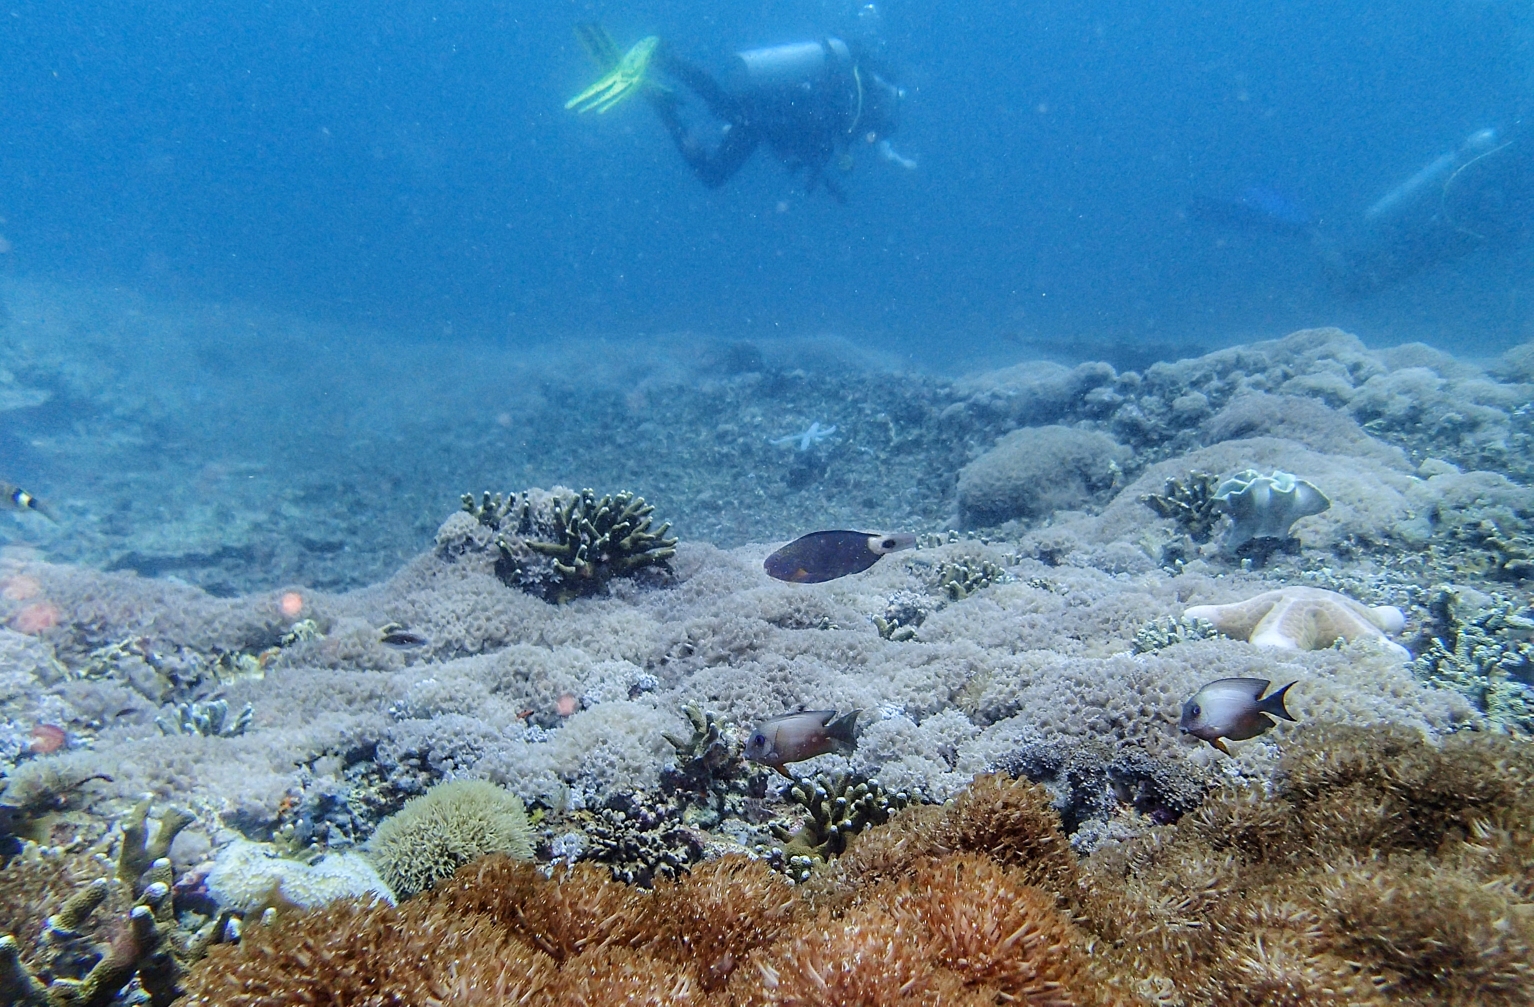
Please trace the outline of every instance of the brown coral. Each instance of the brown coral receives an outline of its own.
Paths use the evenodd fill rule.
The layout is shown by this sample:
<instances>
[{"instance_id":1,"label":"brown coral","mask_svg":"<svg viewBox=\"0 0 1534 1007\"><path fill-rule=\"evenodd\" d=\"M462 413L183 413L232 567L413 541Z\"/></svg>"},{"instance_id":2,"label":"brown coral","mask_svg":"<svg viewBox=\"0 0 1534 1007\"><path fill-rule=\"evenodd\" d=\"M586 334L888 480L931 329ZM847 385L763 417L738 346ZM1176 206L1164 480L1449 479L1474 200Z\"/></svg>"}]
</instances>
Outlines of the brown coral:
<instances>
[{"instance_id":1,"label":"brown coral","mask_svg":"<svg viewBox=\"0 0 1534 1007\"><path fill-rule=\"evenodd\" d=\"M834 869L819 872L815 883L791 888L754 862L725 857L649 893L624 886L592 867L547 880L529 865L488 857L402 907L340 908L250 928L242 946L216 950L188 979L199 1002L238 1004L440 1003L457 1005L664 1004L746 1007L1033 1004L1042 1007L1173 1004L1237 1007L1510 1007L1534 1004L1530 972L1534 949L1534 747L1498 738L1451 739L1440 747L1401 731L1299 731L1273 793L1222 788L1200 810L1124 844L1107 843L1078 866L1041 788L1003 778L982 779L947 807L910 809L859 837Z\"/></svg>"},{"instance_id":2,"label":"brown coral","mask_svg":"<svg viewBox=\"0 0 1534 1007\"><path fill-rule=\"evenodd\" d=\"M847 874L862 881L902 876L918 861L952 852L978 852L1023 871L1027 883L1059 894L1073 889L1078 875L1077 859L1063 833L1059 813L1051 806L1049 792L1039 784L998 774L979 776L957 797L945 807L920 806L900 812L886 828L874 830L856 840L841 862Z\"/></svg>"}]
</instances>

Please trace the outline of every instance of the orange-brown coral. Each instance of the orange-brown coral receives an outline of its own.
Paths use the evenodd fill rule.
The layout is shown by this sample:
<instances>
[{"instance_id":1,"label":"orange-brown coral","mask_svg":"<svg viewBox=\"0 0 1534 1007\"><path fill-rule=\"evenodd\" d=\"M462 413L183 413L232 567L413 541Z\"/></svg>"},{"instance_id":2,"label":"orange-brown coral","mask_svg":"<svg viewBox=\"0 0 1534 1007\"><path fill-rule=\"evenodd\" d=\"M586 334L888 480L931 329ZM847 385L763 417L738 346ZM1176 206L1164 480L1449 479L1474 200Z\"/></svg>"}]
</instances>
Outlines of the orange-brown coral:
<instances>
[{"instance_id":1,"label":"orange-brown coral","mask_svg":"<svg viewBox=\"0 0 1534 1007\"><path fill-rule=\"evenodd\" d=\"M1082 910L1120 974L1145 976L1140 988L1171 990L1191 1002L1262 1005L1382 1004L1485 1005L1534 1003L1534 899L1533 792L1534 746L1499 736L1465 735L1435 745L1408 731L1326 727L1304 731L1286 756L1276 793L1223 789L1177 825L1096 853L1085 867Z\"/></svg>"},{"instance_id":2,"label":"orange-brown coral","mask_svg":"<svg viewBox=\"0 0 1534 1007\"><path fill-rule=\"evenodd\" d=\"M994 774L978 777L957 797L945 807L919 806L901 811L886 827L874 829L854 840L847 854L841 858L841 868L848 876L863 881L902 876L919 860L953 852L977 852L1023 871L1028 883L1059 894L1073 890L1078 874L1077 860L1062 829L1059 813L1051 806L1048 791L1038 784Z\"/></svg>"},{"instance_id":3,"label":"orange-brown coral","mask_svg":"<svg viewBox=\"0 0 1534 1007\"><path fill-rule=\"evenodd\" d=\"M1040 787L1001 778L983 779L945 808L911 809L861 837L816 883L790 888L758 862L724 857L650 893L627 888L594 868L547 880L530 866L495 857L466 867L445 885L399 907L339 908L249 928L243 945L215 950L188 979L199 1003L244 1005L398 1003L557 1005L618 1003L747 1007L1028 1004L1043 1007L1170 1004L1245 1007L1382 1007L1386 1004L1505 1007L1534 1004L1534 793L1534 747L1499 738L1467 737L1438 746L1398 731L1299 731L1272 793L1229 787L1213 793L1200 811L1124 844L1108 844L1078 865Z\"/></svg>"}]
</instances>

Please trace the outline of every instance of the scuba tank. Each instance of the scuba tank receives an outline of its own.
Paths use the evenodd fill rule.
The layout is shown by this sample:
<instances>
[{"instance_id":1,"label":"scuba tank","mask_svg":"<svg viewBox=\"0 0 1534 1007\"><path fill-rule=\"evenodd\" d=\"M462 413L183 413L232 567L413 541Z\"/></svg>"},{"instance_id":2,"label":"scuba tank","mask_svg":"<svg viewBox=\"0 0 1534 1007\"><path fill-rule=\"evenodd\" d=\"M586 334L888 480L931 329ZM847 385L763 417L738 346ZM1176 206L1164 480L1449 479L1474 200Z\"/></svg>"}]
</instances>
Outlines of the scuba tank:
<instances>
[{"instance_id":1,"label":"scuba tank","mask_svg":"<svg viewBox=\"0 0 1534 1007\"><path fill-rule=\"evenodd\" d=\"M813 83L837 73L851 73L853 58L847 43L840 38L829 37L818 41L799 42L742 51L735 54L735 74L746 89L769 89Z\"/></svg>"}]
</instances>

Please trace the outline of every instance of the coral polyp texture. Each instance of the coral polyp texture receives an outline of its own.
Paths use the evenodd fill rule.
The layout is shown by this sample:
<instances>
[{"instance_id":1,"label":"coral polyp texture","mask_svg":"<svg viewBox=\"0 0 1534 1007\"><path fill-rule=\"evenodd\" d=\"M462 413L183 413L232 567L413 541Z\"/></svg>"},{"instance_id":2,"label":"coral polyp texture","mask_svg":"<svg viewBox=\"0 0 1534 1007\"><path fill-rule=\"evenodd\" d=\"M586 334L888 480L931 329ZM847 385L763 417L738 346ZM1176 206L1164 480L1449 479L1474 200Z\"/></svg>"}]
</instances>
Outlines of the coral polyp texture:
<instances>
[{"instance_id":1,"label":"coral polyp texture","mask_svg":"<svg viewBox=\"0 0 1534 1007\"><path fill-rule=\"evenodd\" d=\"M464 867L450 881L398 907L338 907L247 929L240 945L214 947L188 980L193 1002L216 1004L344 1003L372 988L410 1004L430 995L453 1002L512 1002L547 1005L616 1002L739 1004L931 1004L1144 1005L1171 1003L1251 1005L1522 1005L1534 1002L1526 975L1534 944L1533 748L1499 735L1462 735L1439 745L1398 729L1329 728L1307 730L1284 759L1283 785L1273 791L1228 784L1180 822L1102 846L1083 862L1072 852L1043 786L984 777L947 806L911 807L858 836L842 859L794 887L759 862L728 855L643 892L584 867L546 879L533 867L495 856Z\"/></svg>"}]
</instances>

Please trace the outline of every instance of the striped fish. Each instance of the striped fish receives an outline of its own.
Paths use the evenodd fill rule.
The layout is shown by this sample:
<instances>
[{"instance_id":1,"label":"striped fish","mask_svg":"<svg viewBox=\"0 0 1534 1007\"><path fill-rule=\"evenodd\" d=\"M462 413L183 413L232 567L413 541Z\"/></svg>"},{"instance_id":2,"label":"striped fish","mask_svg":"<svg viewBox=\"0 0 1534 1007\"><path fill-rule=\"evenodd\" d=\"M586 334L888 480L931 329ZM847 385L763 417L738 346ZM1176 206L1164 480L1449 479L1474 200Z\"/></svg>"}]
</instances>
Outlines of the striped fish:
<instances>
[{"instance_id":1,"label":"striped fish","mask_svg":"<svg viewBox=\"0 0 1534 1007\"><path fill-rule=\"evenodd\" d=\"M37 498L22 488L0 480L0 495L5 500L0 506L5 506L17 510L25 510L35 512L52 521L57 520L50 508Z\"/></svg>"}]
</instances>

